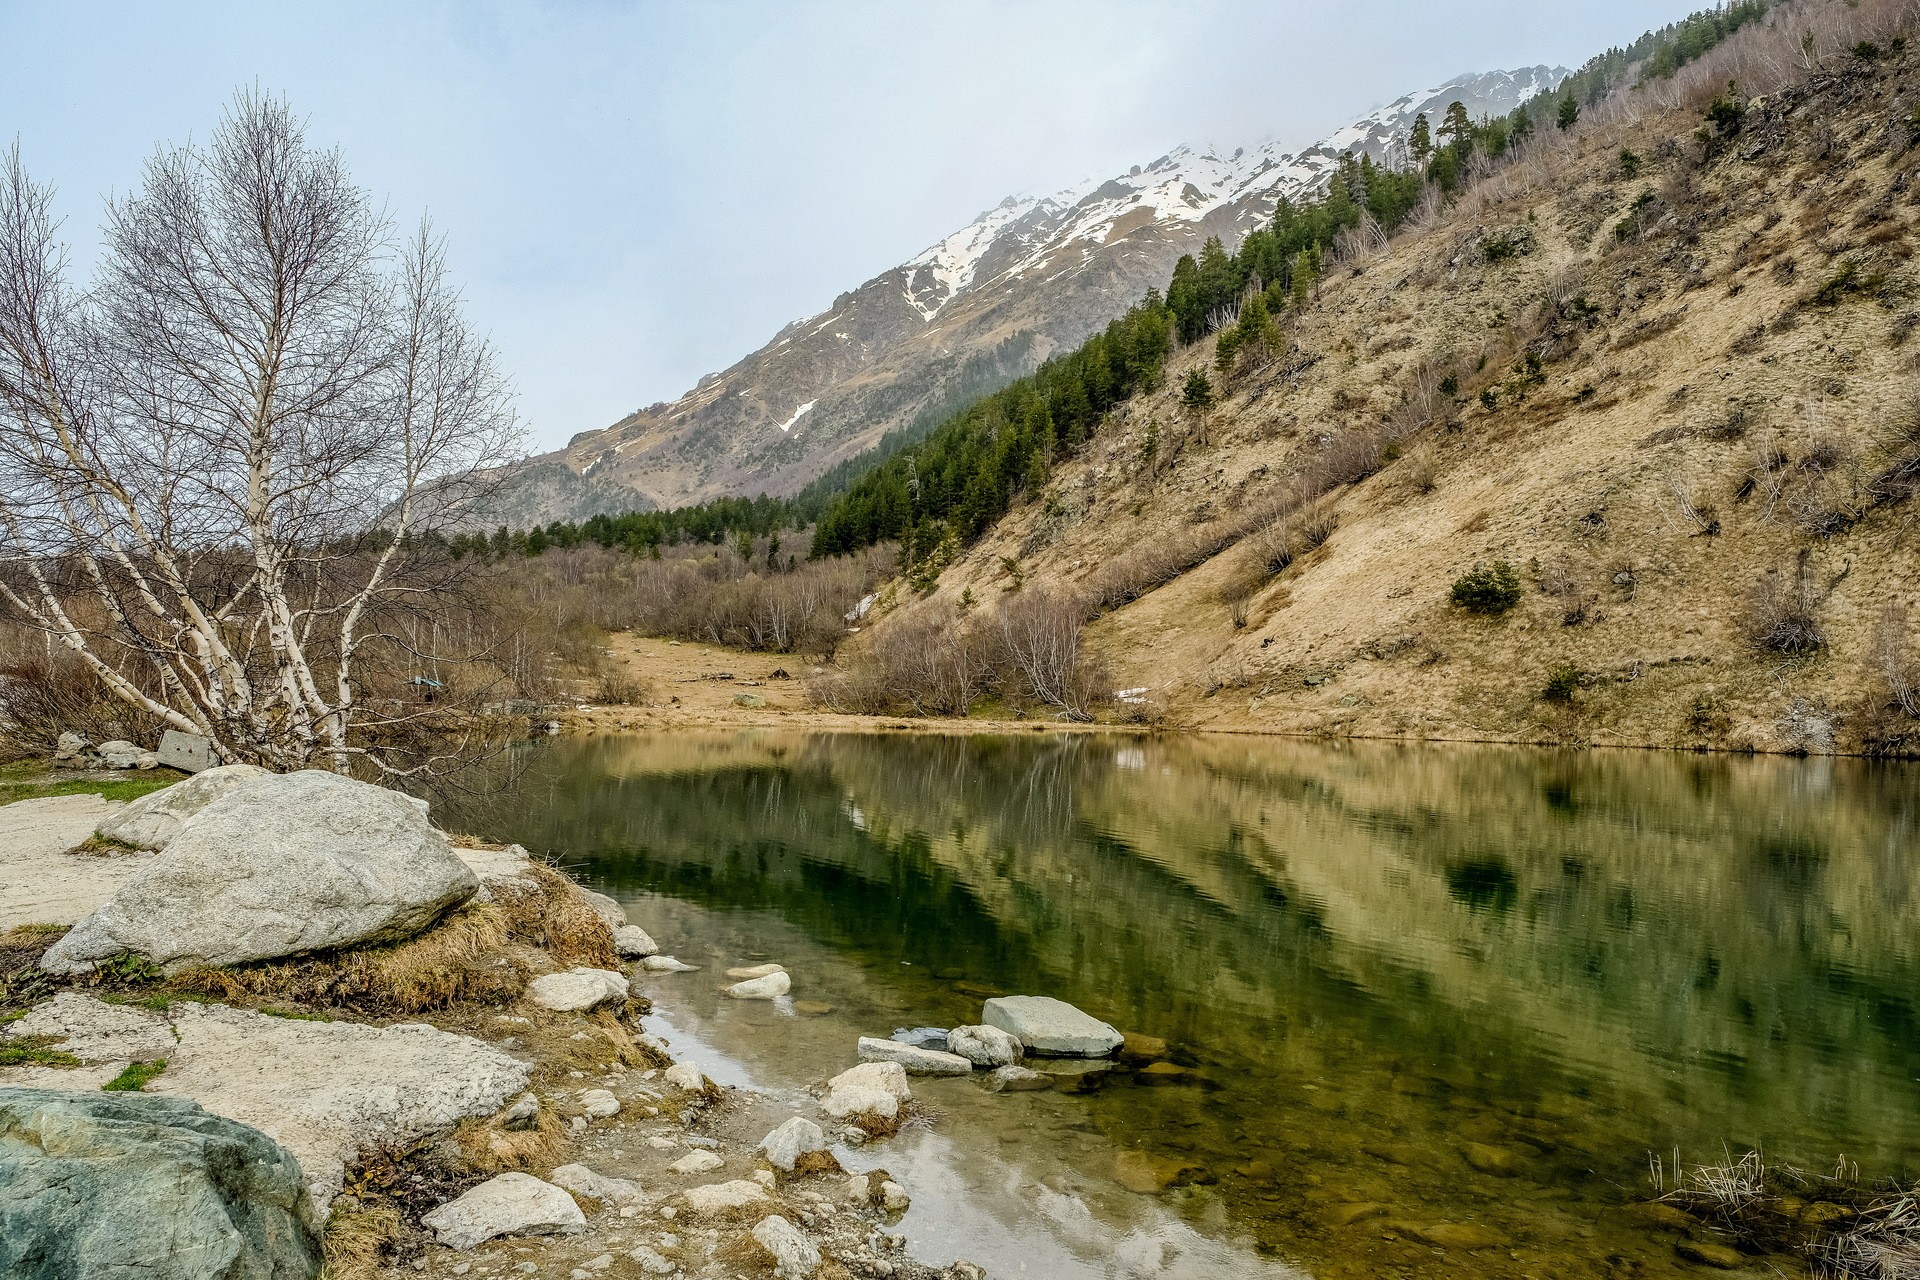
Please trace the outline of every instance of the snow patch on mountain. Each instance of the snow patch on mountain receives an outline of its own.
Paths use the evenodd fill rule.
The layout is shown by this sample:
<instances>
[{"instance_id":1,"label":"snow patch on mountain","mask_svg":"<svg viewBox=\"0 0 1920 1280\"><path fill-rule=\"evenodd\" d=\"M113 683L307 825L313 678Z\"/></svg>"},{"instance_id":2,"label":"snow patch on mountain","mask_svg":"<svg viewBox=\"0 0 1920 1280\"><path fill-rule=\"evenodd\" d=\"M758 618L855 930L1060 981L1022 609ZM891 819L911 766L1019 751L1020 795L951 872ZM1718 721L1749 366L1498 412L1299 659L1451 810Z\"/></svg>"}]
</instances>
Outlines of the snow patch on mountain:
<instances>
[{"instance_id":1,"label":"snow patch on mountain","mask_svg":"<svg viewBox=\"0 0 1920 1280\"><path fill-rule=\"evenodd\" d=\"M1564 68L1537 67L1456 77L1436 87L1407 94L1295 154L1271 141L1228 153L1182 146L1143 167L1103 182L1085 182L1044 197L1012 196L903 265L905 298L924 321L932 321L954 298L979 285L1022 277L1074 251L1074 257L1145 227L1200 223L1226 210L1234 230L1245 230L1269 215L1280 198L1300 199L1322 188L1345 154L1369 154L1377 163L1404 164L1404 142L1417 115L1425 112L1436 127L1450 102L1461 101L1472 118L1505 113L1534 95L1557 87L1569 73ZM983 280L980 268L991 260L996 270Z\"/></svg>"}]
</instances>

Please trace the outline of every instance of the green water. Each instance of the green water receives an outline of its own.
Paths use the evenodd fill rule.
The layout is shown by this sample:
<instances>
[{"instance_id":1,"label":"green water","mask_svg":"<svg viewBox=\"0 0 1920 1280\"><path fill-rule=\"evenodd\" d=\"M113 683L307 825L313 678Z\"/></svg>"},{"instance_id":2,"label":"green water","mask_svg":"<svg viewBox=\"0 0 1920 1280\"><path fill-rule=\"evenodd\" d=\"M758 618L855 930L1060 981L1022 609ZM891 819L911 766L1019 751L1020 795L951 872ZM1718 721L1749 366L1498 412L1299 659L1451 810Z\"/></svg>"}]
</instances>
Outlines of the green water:
<instances>
[{"instance_id":1,"label":"green water","mask_svg":"<svg viewBox=\"0 0 1920 1280\"><path fill-rule=\"evenodd\" d=\"M995 1153L985 1165L943 1156L990 1201L1062 1196L1114 1232L1070 1245L1092 1274L1158 1274L1103 1264L1100 1241L1160 1220L1235 1242L1246 1267L1277 1258L1319 1275L1607 1276L1689 1274L1673 1235L1631 1212L1648 1195L1648 1152L1702 1159L1758 1145L1773 1159L1825 1171L1844 1153L1870 1177L1920 1171L1920 871L1910 849L1920 806L1920 770L1846 762L1303 743L1236 738L974 738L675 734L563 743L532 751L508 791L465 803L464 823L553 854L623 901L669 950L710 968L647 993L711 1044L791 1085L852 1063L852 1035L977 1020L982 991L1051 993L1127 1030L1163 1038L1190 1074L1169 1086L1122 1074L1092 1093L990 1096L964 1080L930 1085L948 1147ZM771 955L795 970L795 997L834 1005L818 1019L720 1001L711 967ZM1145 1197L1119 1186L1113 1161L1128 1150L1192 1166L1201 1182ZM1475 1224L1502 1242L1468 1251L1421 1244L1406 1224ZM1059 1235L1064 1212L1051 1200L1014 1234Z\"/></svg>"}]
</instances>

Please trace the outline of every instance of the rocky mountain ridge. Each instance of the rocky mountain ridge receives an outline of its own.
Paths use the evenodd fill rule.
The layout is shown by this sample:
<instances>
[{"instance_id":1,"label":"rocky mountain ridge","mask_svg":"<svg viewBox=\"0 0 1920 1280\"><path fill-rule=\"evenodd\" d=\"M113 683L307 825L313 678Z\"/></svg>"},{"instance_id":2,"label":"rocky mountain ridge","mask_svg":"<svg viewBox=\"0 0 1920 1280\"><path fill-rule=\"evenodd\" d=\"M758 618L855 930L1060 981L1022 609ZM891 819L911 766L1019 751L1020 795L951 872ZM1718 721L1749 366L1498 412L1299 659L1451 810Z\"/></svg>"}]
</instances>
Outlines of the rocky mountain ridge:
<instances>
[{"instance_id":1,"label":"rocky mountain ridge","mask_svg":"<svg viewBox=\"0 0 1920 1280\"><path fill-rule=\"evenodd\" d=\"M1182 147L1114 178L1086 181L1042 197L1010 197L908 261L841 295L826 312L787 325L769 343L671 403L649 406L602 430L580 433L563 449L528 460L510 474L498 507L500 519L517 526L608 511L677 506L725 495L786 494L925 413L953 408L1077 344L1151 287L1163 286L1176 259L1214 234L1231 244L1271 214L1278 201L1315 192L1348 151L1392 164L1417 114L1437 119L1456 100L1476 117L1502 113L1565 79L1564 69L1539 67L1462 76L1401 97L1298 153L1268 143L1227 153Z\"/></svg>"}]
</instances>

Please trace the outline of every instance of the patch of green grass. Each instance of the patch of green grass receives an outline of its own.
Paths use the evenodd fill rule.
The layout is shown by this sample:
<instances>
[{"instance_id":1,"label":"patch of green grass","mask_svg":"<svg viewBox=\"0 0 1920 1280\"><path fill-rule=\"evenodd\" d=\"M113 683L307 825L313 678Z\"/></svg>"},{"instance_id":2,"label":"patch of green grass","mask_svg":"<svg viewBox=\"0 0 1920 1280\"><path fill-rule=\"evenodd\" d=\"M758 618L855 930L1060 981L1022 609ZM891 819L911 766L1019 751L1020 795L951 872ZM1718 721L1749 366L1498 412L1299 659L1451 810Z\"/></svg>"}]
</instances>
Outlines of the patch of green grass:
<instances>
[{"instance_id":1,"label":"patch of green grass","mask_svg":"<svg viewBox=\"0 0 1920 1280\"><path fill-rule=\"evenodd\" d=\"M11 1039L0 1045L0 1066L35 1065L39 1066L70 1067L82 1065L78 1058L63 1050L51 1047L58 1042L57 1038L42 1036L25 1036Z\"/></svg>"},{"instance_id":2,"label":"patch of green grass","mask_svg":"<svg viewBox=\"0 0 1920 1280\"><path fill-rule=\"evenodd\" d=\"M169 768L157 768L135 777L113 778L52 778L46 762L28 761L0 767L0 806L24 800L76 794L98 794L109 800L130 801L170 785L186 775Z\"/></svg>"},{"instance_id":3,"label":"patch of green grass","mask_svg":"<svg viewBox=\"0 0 1920 1280\"><path fill-rule=\"evenodd\" d=\"M149 1083L167 1068L167 1060L157 1060L131 1063L115 1078L101 1086L102 1091L143 1091Z\"/></svg>"},{"instance_id":4,"label":"patch of green grass","mask_svg":"<svg viewBox=\"0 0 1920 1280\"><path fill-rule=\"evenodd\" d=\"M315 1012L279 1006L263 1005L256 1010L261 1014L284 1019L323 1022L330 1022L334 1020L331 1016L321 1012Z\"/></svg>"},{"instance_id":5,"label":"patch of green grass","mask_svg":"<svg viewBox=\"0 0 1920 1280\"><path fill-rule=\"evenodd\" d=\"M94 993L96 998L106 1003L165 1013L175 1004L183 1002L202 1004L214 1004L220 1002L211 997L195 993L167 992L163 991L139 996L130 996L107 992Z\"/></svg>"},{"instance_id":6,"label":"patch of green grass","mask_svg":"<svg viewBox=\"0 0 1920 1280\"><path fill-rule=\"evenodd\" d=\"M95 970L99 980L135 985L157 982L164 976L162 970L148 958L131 952L126 952L100 963Z\"/></svg>"}]
</instances>

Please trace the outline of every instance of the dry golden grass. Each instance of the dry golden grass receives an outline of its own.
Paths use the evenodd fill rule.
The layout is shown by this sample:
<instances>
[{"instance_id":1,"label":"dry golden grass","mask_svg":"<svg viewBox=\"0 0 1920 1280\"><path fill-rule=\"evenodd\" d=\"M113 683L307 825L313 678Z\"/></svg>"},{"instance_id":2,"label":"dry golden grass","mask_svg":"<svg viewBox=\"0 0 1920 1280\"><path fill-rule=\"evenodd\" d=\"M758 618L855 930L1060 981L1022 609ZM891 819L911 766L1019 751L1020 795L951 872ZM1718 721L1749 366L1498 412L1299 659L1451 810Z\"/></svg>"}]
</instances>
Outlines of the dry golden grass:
<instances>
[{"instance_id":1,"label":"dry golden grass","mask_svg":"<svg viewBox=\"0 0 1920 1280\"><path fill-rule=\"evenodd\" d=\"M336 1008L364 1016L415 1014L471 1003L502 1005L519 997L530 975L524 962L512 953L509 913L490 903L460 908L426 933L399 943L242 967L192 970L168 981L169 988L238 1003L281 1002L313 1008Z\"/></svg>"},{"instance_id":2,"label":"dry golden grass","mask_svg":"<svg viewBox=\"0 0 1920 1280\"><path fill-rule=\"evenodd\" d=\"M365 1206L354 1204L336 1208L327 1223L323 1240L324 1258L323 1280L378 1280L386 1264L395 1257L407 1232L399 1208L389 1204Z\"/></svg>"},{"instance_id":3,"label":"dry golden grass","mask_svg":"<svg viewBox=\"0 0 1920 1280\"><path fill-rule=\"evenodd\" d=\"M472 1170L489 1176L505 1172L550 1171L560 1160L565 1142L565 1124L552 1106L542 1103L533 1126L522 1129L507 1129L495 1119L472 1119L462 1122L454 1132L453 1141L465 1163Z\"/></svg>"},{"instance_id":4,"label":"dry golden grass","mask_svg":"<svg viewBox=\"0 0 1920 1280\"><path fill-rule=\"evenodd\" d=\"M523 889L514 881L496 882L491 891L505 915L510 933L515 939L547 950L561 967L585 966L617 970L620 965L611 930L562 873L535 861L520 879L529 882Z\"/></svg>"}]
</instances>

